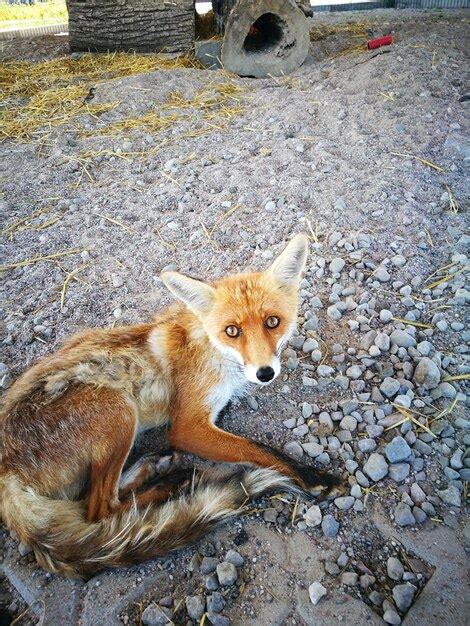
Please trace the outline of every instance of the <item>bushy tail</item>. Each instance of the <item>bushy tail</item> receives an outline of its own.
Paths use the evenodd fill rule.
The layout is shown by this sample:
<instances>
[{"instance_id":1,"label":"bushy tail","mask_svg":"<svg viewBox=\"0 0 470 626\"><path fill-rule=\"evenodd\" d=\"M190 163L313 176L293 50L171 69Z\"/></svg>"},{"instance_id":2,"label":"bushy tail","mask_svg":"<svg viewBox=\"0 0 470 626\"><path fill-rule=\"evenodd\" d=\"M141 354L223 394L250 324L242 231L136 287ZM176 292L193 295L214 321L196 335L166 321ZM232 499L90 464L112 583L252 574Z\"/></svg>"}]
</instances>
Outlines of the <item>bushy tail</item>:
<instances>
[{"instance_id":1,"label":"bushy tail","mask_svg":"<svg viewBox=\"0 0 470 626\"><path fill-rule=\"evenodd\" d=\"M144 509L132 509L95 523L85 521L83 503L64 500L53 500L39 495L24 485L14 475L0 476L0 513L9 529L15 532L20 540L32 548L39 564L52 572L60 572L71 577L88 577L105 568L135 564L185 546L193 542L219 522L237 514L249 498L271 490L300 491L292 480L272 469L243 469L230 476L203 476L196 477L189 491L174 498L161 505L149 506Z\"/></svg>"}]
</instances>

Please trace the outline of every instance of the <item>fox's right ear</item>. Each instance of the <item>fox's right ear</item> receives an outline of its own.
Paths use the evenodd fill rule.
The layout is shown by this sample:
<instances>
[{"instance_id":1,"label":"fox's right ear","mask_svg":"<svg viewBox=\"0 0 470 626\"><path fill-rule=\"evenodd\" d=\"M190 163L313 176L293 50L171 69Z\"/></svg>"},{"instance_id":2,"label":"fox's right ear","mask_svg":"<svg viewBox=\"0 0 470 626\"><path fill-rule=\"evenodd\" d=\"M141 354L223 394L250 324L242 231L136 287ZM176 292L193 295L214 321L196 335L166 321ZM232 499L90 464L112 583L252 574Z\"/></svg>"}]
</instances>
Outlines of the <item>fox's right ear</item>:
<instances>
[{"instance_id":1,"label":"fox's right ear","mask_svg":"<svg viewBox=\"0 0 470 626\"><path fill-rule=\"evenodd\" d=\"M211 309L214 299L214 289L209 285L203 282L185 276L176 272L168 271L161 274L161 278L166 287L170 290L171 293L185 304L196 314L205 314Z\"/></svg>"},{"instance_id":2,"label":"fox's right ear","mask_svg":"<svg viewBox=\"0 0 470 626\"><path fill-rule=\"evenodd\" d=\"M297 285L304 269L308 253L309 240L306 234L300 233L292 238L284 250L275 260L267 272L273 274L279 283L286 286Z\"/></svg>"}]
</instances>

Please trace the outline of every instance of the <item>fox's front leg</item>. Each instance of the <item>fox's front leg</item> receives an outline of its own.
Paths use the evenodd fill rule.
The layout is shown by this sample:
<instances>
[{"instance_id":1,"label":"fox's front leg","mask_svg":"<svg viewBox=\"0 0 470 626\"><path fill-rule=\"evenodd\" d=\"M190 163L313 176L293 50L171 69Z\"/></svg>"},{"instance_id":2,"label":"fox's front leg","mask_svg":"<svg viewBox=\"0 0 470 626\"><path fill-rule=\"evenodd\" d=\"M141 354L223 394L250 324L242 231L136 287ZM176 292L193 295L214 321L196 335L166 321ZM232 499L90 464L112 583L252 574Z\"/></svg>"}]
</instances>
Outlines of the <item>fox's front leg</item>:
<instances>
[{"instance_id":1,"label":"fox's front leg","mask_svg":"<svg viewBox=\"0 0 470 626\"><path fill-rule=\"evenodd\" d=\"M314 490L330 492L337 488L339 493L340 480L335 476L311 467L301 465L287 456L265 445L246 438L229 433L218 428L211 423L210 412L201 408L188 414L181 412L175 415L170 428L169 437L171 445L180 450L192 453L210 460L224 462L253 464L267 468L273 468L295 480L298 485L307 491Z\"/></svg>"}]
</instances>

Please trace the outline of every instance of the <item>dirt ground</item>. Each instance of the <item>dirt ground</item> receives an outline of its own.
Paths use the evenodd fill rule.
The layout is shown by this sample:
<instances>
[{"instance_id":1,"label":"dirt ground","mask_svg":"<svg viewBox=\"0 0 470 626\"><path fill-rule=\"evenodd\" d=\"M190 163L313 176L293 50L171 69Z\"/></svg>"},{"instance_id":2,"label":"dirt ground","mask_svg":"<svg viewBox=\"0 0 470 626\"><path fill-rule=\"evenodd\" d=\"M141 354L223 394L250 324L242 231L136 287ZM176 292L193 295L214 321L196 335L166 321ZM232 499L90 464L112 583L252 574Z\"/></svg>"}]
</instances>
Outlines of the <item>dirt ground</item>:
<instances>
[{"instance_id":1,"label":"dirt ground","mask_svg":"<svg viewBox=\"0 0 470 626\"><path fill-rule=\"evenodd\" d=\"M348 321L358 318L353 309L335 321L327 312L337 280L321 269L337 256L347 261L341 283L354 288L355 301L375 304L370 310L390 309L400 319L410 310L402 300L404 285L417 286L468 248L468 102L461 99L468 91L468 11L381 11L317 15L311 25L366 24L371 36L394 32L394 45L380 51L341 55L355 40L350 32L331 34L313 43L306 63L289 77L258 80L232 77L221 71L186 69L148 73L98 84L94 103L118 102L115 108L97 117L84 112L70 124L52 130L46 141L2 142L0 210L3 230L44 206L51 206L52 224L41 229L41 219L2 237L1 254L4 265L75 249L74 253L3 272L2 373L4 386L40 357L53 351L69 335L88 326L106 327L143 322L172 301L158 277L164 267L209 279L248 267L265 268L291 234L304 230L312 235L312 250L302 296L300 327L315 314L320 319L315 334L322 349L322 365L338 365L332 345L358 349L364 333ZM238 584L225 590L223 615L234 625L379 624L387 607L376 608L363 588L348 585L324 568L344 552L360 575L371 571L386 602L392 596L383 563L396 552L404 562L416 561L417 599L404 618L404 624L465 624L465 562L469 533L460 507L439 508L420 525L396 526L392 512L415 480L436 500L435 491L446 486L442 448L435 448L401 485L388 477L366 495L367 503L348 510L321 509L341 522L337 536L328 539L319 527L304 527L305 505L284 499L262 499L248 515L215 531L197 546L140 567L101 574L87 583L66 581L38 570L30 553L22 557L7 532L0 533L0 551L4 576L0 602L21 623L140 624L146 606L167 596L174 600L169 617L177 624L191 623L185 610L185 597L208 593L194 555L223 557L233 547L244 557ZM286 370L273 385L228 408L220 426L279 447L300 438L283 422L301 418L303 402L334 413L341 401L358 397L353 387L345 390L333 385L310 386L303 378L315 375L315 366L299 358L300 365ZM37 61L66 54L66 39L34 40L3 43L1 59ZM442 355L454 355L450 373L465 373L465 330L426 334L417 327L419 340L429 339ZM170 99L175 120L160 130L132 129L103 134L111 124L162 108ZM426 324L442 305L448 322L467 328L466 310L442 299L438 302L424 300ZM211 113L195 106L198 93L227 93L233 95ZM385 263L393 277L378 284L366 282L382 263L398 254L407 260L402 266ZM448 420L466 419L465 380L454 384L459 401ZM329 593L315 607L308 598L308 586L320 580ZM336 468L353 459L343 447L328 458ZM163 433L150 433L139 447L151 450ZM366 432L358 430L348 443L360 463L355 445ZM464 264L454 286L462 290L469 267ZM459 429L455 447L469 441ZM357 393L371 391L368 377ZM316 295L325 307L311 305Z\"/></svg>"}]
</instances>

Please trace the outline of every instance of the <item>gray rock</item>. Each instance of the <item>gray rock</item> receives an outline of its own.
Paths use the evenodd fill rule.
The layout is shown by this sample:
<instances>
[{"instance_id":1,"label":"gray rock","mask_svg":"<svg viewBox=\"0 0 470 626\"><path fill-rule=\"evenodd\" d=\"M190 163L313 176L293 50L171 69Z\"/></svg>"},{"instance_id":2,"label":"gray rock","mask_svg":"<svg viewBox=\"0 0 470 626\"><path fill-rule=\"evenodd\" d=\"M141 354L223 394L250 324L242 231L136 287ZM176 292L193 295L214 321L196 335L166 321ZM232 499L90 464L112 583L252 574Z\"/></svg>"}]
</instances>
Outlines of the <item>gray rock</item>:
<instances>
[{"instance_id":1,"label":"gray rock","mask_svg":"<svg viewBox=\"0 0 470 626\"><path fill-rule=\"evenodd\" d=\"M188 614L190 618L197 621L201 618L204 613L205 609L205 598L202 596L196 595L198 596L187 596L185 600L186 607Z\"/></svg>"},{"instance_id":2,"label":"gray rock","mask_svg":"<svg viewBox=\"0 0 470 626\"><path fill-rule=\"evenodd\" d=\"M210 612L207 616L209 621L212 626L230 626L230 619L223 615L212 612Z\"/></svg>"},{"instance_id":3,"label":"gray rock","mask_svg":"<svg viewBox=\"0 0 470 626\"><path fill-rule=\"evenodd\" d=\"M418 352L423 356L427 357L431 352L433 348L432 344L428 341L423 341L419 343L418 342L417 348Z\"/></svg>"},{"instance_id":4,"label":"gray rock","mask_svg":"<svg viewBox=\"0 0 470 626\"><path fill-rule=\"evenodd\" d=\"M354 572L344 572L341 576L341 580L342 584L349 586L353 586L357 584L358 582L358 574Z\"/></svg>"},{"instance_id":5,"label":"gray rock","mask_svg":"<svg viewBox=\"0 0 470 626\"><path fill-rule=\"evenodd\" d=\"M374 451L377 447L377 445L374 439L368 438L363 438L365 439L360 439L358 442L358 447L361 452L365 453L369 453Z\"/></svg>"},{"instance_id":6,"label":"gray rock","mask_svg":"<svg viewBox=\"0 0 470 626\"><path fill-rule=\"evenodd\" d=\"M373 576L368 574L364 574L360 576L359 580L361 588L365 590L369 588L376 580L377 579Z\"/></svg>"},{"instance_id":7,"label":"gray rock","mask_svg":"<svg viewBox=\"0 0 470 626\"><path fill-rule=\"evenodd\" d=\"M387 575L392 579L399 582L402 578L404 573L404 568L400 560L395 557L389 557L387 561Z\"/></svg>"},{"instance_id":8,"label":"gray rock","mask_svg":"<svg viewBox=\"0 0 470 626\"><path fill-rule=\"evenodd\" d=\"M324 447L320 444L319 444L312 442L308 442L310 443L301 444L306 453L311 457L314 458L318 457L319 455L323 453L324 449Z\"/></svg>"},{"instance_id":9,"label":"gray rock","mask_svg":"<svg viewBox=\"0 0 470 626\"><path fill-rule=\"evenodd\" d=\"M338 309L335 305L332 305L327 308L327 315L330 319L334 321L338 321L342 316L341 312Z\"/></svg>"},{"instance_id":10,"label":"gray rock","mask_svg":"<svg viewBox=\"0 0 470 626\"><path fill-rule=\"evenodd\" d=\"M172 614L172 610L168 608L159 606L155 604L151 604L144 610L141 617L142 623L146 626L160 626L172 624L171 618Z\"/></svg>"},{"instance_id":11,"label":"gray rock","mask_svg":"<svg viewBox=\"0 0 470 626\"><path fill-rule=\"evenodd\" d=\"M354 379L355 380L361 377L362 373L362 369L357 365L353 365L346 370L346 375L350 378Z\"/></svg>"},{"instance_id":12,"label":"gray rock","mask_svg":"<svg viewBox=\"0 0 470 626\"><path fill-rule=\"evenodd\" d=\"M461 507L461 495L459 490L455 485L450 485L447 489L443 490L438 490L437 493L440 499L447 504L452 506Z\"/></svg>"},{"instance_id":13,"label":"gray rock","mask_svg":"<svg viewBox=\"0 0 470 626\"><path fill-rule=\"evenodd\" d=\"M330 262L329 266L329 270L333 273L340 273L344 267L345 265L345 261L340 257L336 257Z\"/></svg>"},{"instance_id":14,"label":"gray rock","mask_svg":"<svg viewBox=\"0 0 470 626\"><path fill-rule=\"evenodd\" d=\"M373 273L372 277L375 278L381 282L386 282L390 281L391 276L389 272L387 270L385 266L381 265L373 272Z\"/></svg>"},{"instance_id":15,"label":"gray rock","mask_svg":"<svg viewBox=\"0 0 470 626\"><path fill-rule=\"evenodd\" d=\"M241 567L244 563L244 558L236 551L232 549L229 549L225 557L225 561L231 563L237 567Z\"/></svg>"},{"instance_id":16,"label":"gray rock","mask_svg":"<svg viewBox=\"0 0 470 626\"><path fill-rule=\"evenodd\" d=\"M433 389L437 387L441 380L441 374L439 368L432 360L427 357L422 357L418 363L415 369L413 380L418 386L422 386L426 389Z\"/></svg>"},{"instance_id":17,"label":"gray rock","mask_svg":"<svg viewBox=\"0 0 470 626\"><path fill-rule=\"evenodd\" d=\"M340 526L339 522L335 519L333 515L327 513L323 518L321 525L322 530L325 537L330 538L334 538L338 533Z\"/></svg>"},{"instance_id":18,"label":"gray rock","mask_svg":"<svg viewBox=\"0 0 470 626\"><path fill-rule=\"evenodd\" d=\"M322 364L317 367L317 372L318 376L323 377L328 377L333 375L335 370L330 366Z\"/></svg>"},{"instance_id":19,"label":"gray rock","mask_svg":"<svg viewBox=\"0 0 470 626\"><path fill-rule=\"evenodd\" d=\"M238 578L238 574L235 566L231 563L224 561L217 566L217 574L219 582L222 586L231 586L236 582Z\"/></svg>"},{"instance_id":20,"label":"gray rock","mask_svg":"<svg viewBox=\"0 0 470 626\"><path fill-rule=\"evenodd\" d=\"M383 620L388 624L390 624L393 626L397 626L401 624L401 619L397 612L394 610L389 608L384 612L383 616Z\"/></svg>"},{"instance_id":21,"label":"gray rock","mask_svg":"<svg viewBox=\"0 0 470 626\"><path fill-rule=\"evenodd\" d=\"M416 346L416 342L414 338L405 331L404 330L396 329L391 333L390 338L392 345L398 345L396 346L407 348Z\"/></svg>"},{"instance_id":22,"label":"gray rock","mask_svg":"<svg viewBox=\"0 0 470 626\"><path fill-rule=\"evenodd\" d=\"M375 346L376 346L383 352L388 351L390 348L390 340L389 336L385 333L378 333L374 341Z\"/></svg>"},{"instance_id":23,"label":"gray rock","mask_svg":"<svg viewBox=\"0 0 470 626\"><path fill-rule=\"evenodd\" d=\"M203 557L200 567L200 572L203 574L207 574L211 573L215 571L218 564L218 559L214 557Z\"/></svg>"},{"instance_id":24,"label":"gray rock","mask_svg":"<svg viewBox=\"0 0 470 626\"><path fill-rule=\"evenodd\" d=\"M379 481L387 475L388 471L388 465L385 459L382 455L377 453L372 453L363 468L365 474L375 482Z\"/></svg>"},{"instance_id":25,"label":"gray rock","mask_svg":"<svg viewBox=\"0 0 470 626\"><path fill-rule=\"evenodd\" d=\"M393 319L393 315L392 312L386 309L382 309L379 314L380 321L384 323L388 323L389 322Z\"/></svg>"},{"instance_id":26,"label":"gray rock","mask_svg":"<svg viewBox=\"0 0 470 626\"><path fill-rule=\"evenodd\" d=\"M387 398L391 398L397 394L400 389L401 384L397 379L390 377L386 377L380 386L380 390L382 394L384 394Z\"/></svg>"},{"instance_id":27,"label":"gray rock","mask_svg":"<svg viewBox=\"0 0 470 626\"><path fill-rule=\"evenodd\" d=\"M411 448L403 437L399 436L393 438L393 439L390 443L386 445L384 450L387 458L390 463L399 463L408 459L411 454Z\"/></svg>"},{"instance_id":28,"label":"gray rock","mask_svg":"<svg viewBox=\"0 0 470 626\"><path fill-rule=\"evenodd\" d=\"M414 503L419 506L420 505L426 500L426 495L425 493L419 485L416 482L411 485L410 494L410 496Z\"/></svg>"},{"instance_id":29,"label":"gray rock","mask_svg":"<svg viewBox=\"0 0 470 626\"><path fill-rule=\"evenodd\" d=\"M321 524L322 520L322 515L320 507L317 505L313 505L306 511L305 516L305 520L308 527L315 527Z\"/></svg>"},{"instance_id":30,"label":"gray rock","mask_svg":"<svg viewBox=\"0 0 470 626\"><path fill-rule=\"evenodd\" d=\"M265 509L263 513L263 517L266 522L276 523L278 514L275 508L269 507L269 508Z\"/></svg>"},{"instance_id":31,"label":"gray rock","mask_svg":"<svg viewBox=\"0 0 470 626\"><path fill-rule=\"evenodd\" d=\"M342 496L344 497L339 497L334 500L334 503L337 508L341 510L349 510L354 504L354 500L355 500L353 496Z\"/></svg>"},{"instance_id":32,"label":"gray rock","mask_svg":"<svg viewBox=\"0 0 470 626\"><path fill-rule=\"evenodd\" d=\"M214 591L218 589L219 587L217 576L213 574L210 574L205 577L205 586L208 591Z\"/></svg>"},{"instance_id":33,"label":"gray rock","mask_svg":"<svg viewBox=\"0 0 470 626\"><path fill-rule=\"evenodd\" d=\"M407 463L396 463L398 464L393 464L389 466L389 471L388 476L393 480L398 483L403 482L408 476L410 472L410 465Z\"/></svg>"},{"instance_id":34,"label":"gray rock","mask_svg":"<svg viewBox=\"0 0 470 626\"><path fill-rule=\"evenodd\" d=\"M399 610L404 612L404 611L408 610L412 603L417 589L415 586L408 582L407 583L400 585L395 586L392 591L393 598Z\"/></svg>"},{"instance_id":35,"label":"gray rock","mask_svg":"<svg viewBox=\"0 0 470 626\"><path fill-rule=\"evenodd\" d=\"M301 445L296 441L292 441L285 444L283 448L284 453L292 458L297 459L301 459L303 455L303 449Z\"/></svg>"},{"instance_id":36,"label":"gray rock","mask_svg":"<svg viewBox=\"0 0 470 626\"><path fill-rule=\"evenodd\" d=\"M316 581L312 583L309 587L309 596L311 601L314 606L318 604L322 597L323 597L327 594L327 590L321 583Z\"/></svg>"},{"instance_id":37,"label":"gray rock","mask_svg":"<svg viewBox=\"0 0 470 626\"><path fill-rule=\"evenodd\" d=\"M207 612L218 613L222 611L225 605L225 600L222 594L218 592L215 592L207 597Z\"/></svg>"},{"instance_id":38,"label":"gray rock","mask_svg":"<svg viewBox=\"0 0 470 626\"><path fill-rule=\"evenodd\" d=\"M394 515L395 521L399 526L403 526L414 525L416 522L411 510L410 506L403 502L400 502L396 507L394 511Z\"/></svg>"}]
</instances>

